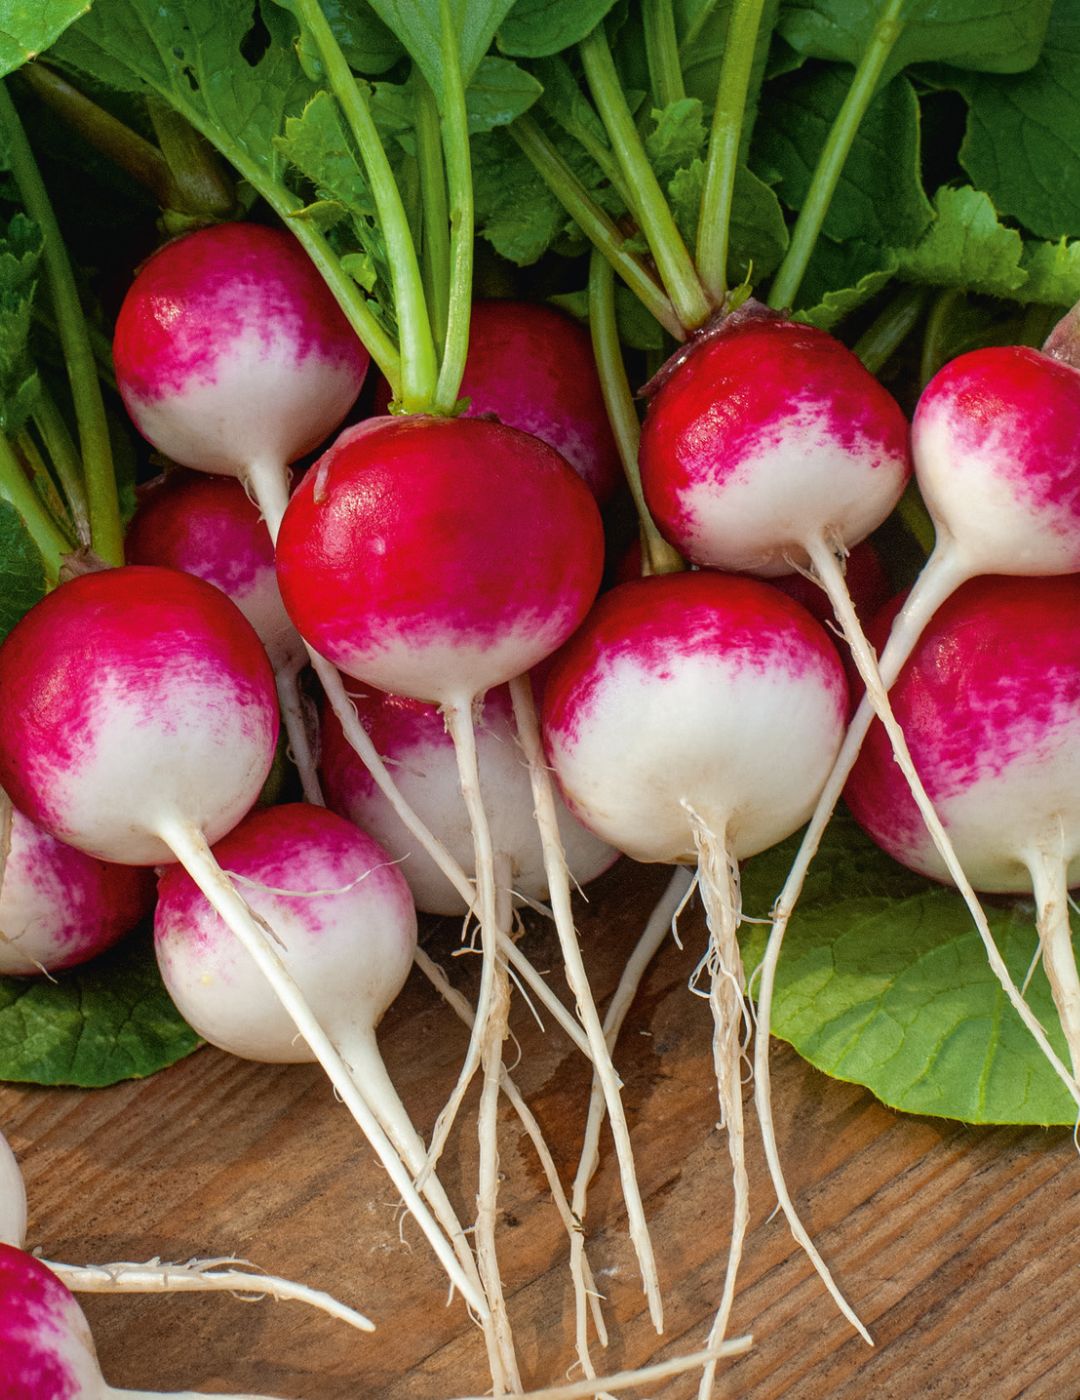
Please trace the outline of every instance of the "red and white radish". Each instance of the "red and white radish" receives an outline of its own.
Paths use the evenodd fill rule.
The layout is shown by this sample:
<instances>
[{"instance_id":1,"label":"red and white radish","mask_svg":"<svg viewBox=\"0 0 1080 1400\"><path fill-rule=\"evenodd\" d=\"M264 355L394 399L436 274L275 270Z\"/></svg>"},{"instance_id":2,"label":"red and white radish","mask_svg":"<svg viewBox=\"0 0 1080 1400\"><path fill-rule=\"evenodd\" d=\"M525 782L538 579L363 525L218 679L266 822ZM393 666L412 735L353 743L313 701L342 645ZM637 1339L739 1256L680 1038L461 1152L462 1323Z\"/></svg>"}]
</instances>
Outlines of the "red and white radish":
<instances>
[{"instance_id":1,"label":"red and white radish","mask_svg":"<svg viewBox=\"0 0 1080 1400\"><path fill-rule=\"evenodd\" d=\"M4 1134L0 1131L0 1243L21 1248L25 1245L27 1220L27 1198L24 1180L16 1159Z\"/></svg>"},{"instance_id":2,"label":"red and white radish","mask_svg":"<svg viewBox=\"0 0 1080 1400\"><path fill-rule=\"evenodd\" d=\"M587 621L556 659L548 679L543 706L544 744L567 804L592 829L636 859L692 864L697 870L710 930L710 948L702 963L711 973L715 1068L734 1175L735 1213L728 1271L712 1341L724 1336L748 1215L741 1086L742 1049L750 1020L736 931L740 917L737 862L788 836L809 814L843 736L848 685L836 650L818 623L791 599L752 579L701 571L657 577L618 586L600 600Z\"/></svg>"},{"instance_id":3,"label":"red and white radish","mask_svg":"<svg viewBox=\"0 0 1080 1400\"><path fill-rule=\"evenodd\" d=\"M1080 576L1016 580L990 575L968 581L941 606L924 630L892 689L893 708L902 723L914 761L974 886L987 893L1034 894L1043 960L1076 1075L1080 1078L1080 987L1069 924L1069 887L1080 884ZM937 880L950 876L892 763L879 726L871 726L845 788L845 798L857 820L882 847L908 867Z\"/></svg>"},{"instance_id":4,"label":"red and white radish","mask_svg":"<svg viewBox=\"0 0 1080 1400\"><path fill-rule=\"evenodd\" d=\"M177 463L202 471L239 477L261 503L276 499L281 506L286 465L313 449L344 420L361 387L370 360L314 265L288 232L249 223L231 223L197 230L165 245L141 266L118 314L113 348L118 387L136 427L157 448Z\"/></svg>"},{"instance_id":5,"label":"red and white radish","mask_svg":"<svg viewBox=\"0 0 1080 1400\"><path fill-rule=\"evenodd\" d=\"M153 882L147 871L103 861L55 839L19 811L11 807L5 859L0 864L0 975L19 976L58 972L77 965L105 951L130 931L153 906ZM7 802L0 793L0 808Z\"/></svg>"},{"instance_id":6,"label":"red and white radish","mask_svg":"<svg viewBox=\"0 0 1080 1400\"><path fill-rule=\"evenodd\" d=\"M0 1394L7 1400L58 1400L62 1397L78 1397L82 1400L111 1400L111 1396L145 1400L162 1392L118 1390L103 1380L89 1325L73 1295L44 1263L12 1245L0 1243ZM172 1392L173 1400L199 1400L194 1392ZM269 1400L249 1395L245 1400Z\"/></svg>"},{"instance_id":7,"label":"red and white radish","mask_svg":"<svg viewBox=\"0 0 1080 1400\"><path fill-rule=\"evenodd\" d=\"M257 509L236 479L179 471L170 474L144 492L126 535L126 556L129 563L172 567L205 579L225 592L248 618L266 648L274 673L290 748L308 802L322 802L298 678L308 659L305 647L284 609L277 583L273 544Z\"/></svg>"},{"instance_id":8,"label":"red and white radish","mask_svg":"<svg viewBox=\"0 0 1080 1400\"><path fill-rule=\"evenodd\" d=\"M392 765L398 789L423 822L433 831L469 875L473 875L473 843L469 819L460 792L457 759L442 717L436 706L379 691L357 691L350 692L359 717L383 758ZM508 857L513 893L531 902L547 898L547 882L539 836L533 816L531 787L514 728L510 696L505 687L496 687L484 696L475 719L481 790L498 851ZM435 914L463 914L468 907L460 894L406 828L346 739L333 713L327 708L322 714L320 768L328 805L375 837L397 859L419 910ZM559 833L572 879L581 886L611 866L618 853L579 824L560 802Z\"/></svg>"},{"instance_id":9,"label":"red and white radish","mask_svg":"<svg viewBox=\"0 0 1080 1400\"><path fill-rule=\"evenodd\" d=\"M0 706L10 717L0 736L0 782L23 811L54 835L100 858L145 865L181 861L267 977L401 1191L448 1271L470 1302L484 1309L381 1129L353 1085L348 1069L296 988L268 934L213 859L209 847L236 824L254 802L271 766L277 735L277 708L270 662L251 625L221 591L190 575L166 569L130 566L77 577L34 605L0 646Z\"/></svg>"},{"instance_id":10,"label":"red and white radish","mask_svg":"<svg viewBox=\"0 0 1080 1400\"><path fill-rule=\"evenodd\" d=\"M542 303L495 299L474 301L471 314L468 353L459 394L467 401L466 416L493 416L503 424L523 430L555 447L582 478L600 505L611 497L622 475L618 451L604 407L601 388L588 330L561 311ZM376 392L376 411L386 412L390 395L384 380Z\"/></svg>"}]
</instances>

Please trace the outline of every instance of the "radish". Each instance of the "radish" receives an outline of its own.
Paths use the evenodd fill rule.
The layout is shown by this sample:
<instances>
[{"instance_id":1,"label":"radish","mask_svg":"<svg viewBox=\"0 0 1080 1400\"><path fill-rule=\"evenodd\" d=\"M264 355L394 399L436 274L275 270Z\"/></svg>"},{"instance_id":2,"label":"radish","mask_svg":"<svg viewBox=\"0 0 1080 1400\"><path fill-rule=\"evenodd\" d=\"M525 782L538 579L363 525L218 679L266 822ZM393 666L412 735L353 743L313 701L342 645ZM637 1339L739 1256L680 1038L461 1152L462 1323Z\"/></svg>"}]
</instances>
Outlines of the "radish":
<instances>
[{"instance_id":1,"label":"radish","mask_svg":"<svg viewBox=\"0 0 1080 1400\"><path fill-rule=\"evenodd\" d=\"M758 581L703 571L660 576L618 586L604 597L552 666L543 703L544 744L567 804L593 830L636 859L695 865L710 929L710 947L701 965L711 973L710 1002L715 1022L714 1057L722 1113L727 1126L735 1189L733 1233L725 1286L711 1341L719 1341L726 1327L748 1215L740 1071L744 1037L750 1024L736 930L739 921L738 862L786 837L807 817L842 739L847 703L847 682L836 650L821 628L799 605ZM709 1394L711 1369L702 1390Z\"/></svg>"},{"instance_id":2,"label":"radish","mask_svg":"<svg viewBox=\"0 0 1080 1400\"><path fill-rule=\"evenodd\" d=\"M73 1265L46 1259L41 1260L71 1291L100 1293L169 1292L226 1292L251 1297L270 1296L278 1300L304 1301L364 1332L374 1331L373 1323L361 1314L345 1306L326 1293L254 1270L241 1260L223 1258L164 1264L156 1259L146 1263L123 1262L100 1265ZM27 1200L22 1174L4 1135L0 1131L0 1243L22 1249L26 1248ZM221 1265L241 1265L226 1268Z\"/></svg>"},{"instance_id":3,"label":"radish","mask_svg":"<svg viewBox=\"0 0 1080 1400\"><path fill-rule=\"evenodd\" d=\"M459 394L468 401L467 416L491 415L554 446L582 478L601 506L612 496L622 474L616 443L605 410L588 331L560 310L542 303L494 299L473 302L468 353ZM376 411L385 413L391 396L383 380L376 391Z\"/></svg>"},{"instance_id":4,"label":"radish","mask_svg":"<svg viewBox=\"0 0 1080 1400\"><path fill-rule=\"evenodd\" d=\"M1035 895L1039 945L1076 1076L1080 1079L1080 988L1069 923L1069 887L1080 881L1080 581L1074 576L1015 580L991 575L968 581L934 613L892 689L893 708L904 726L912 756L974 886L987 893ZM939 881L950 877L903 784L898 782L878 725L871 727L844 791L856 818L878 844L908 867Z\"/></svg>"},{"instance_id":5,"label":"radish","mask_svg":"<svg viewBox=\"0 0 1080 1400\"><path fill-rule=\"evenodd\" d=\"M472 834L460 792L455 751L439 711L432 705L379 691L354 691L350 693L360 718L381 756L393 766L398 788L414 810L468 873L472 874ZM543 900L548 892L540 842L533 816L531 788L514 729L511 700L506 687L497 687L486 694L476 720L478 757L484 803L496 837L497 850L509 857L513 891L527 901ZM329 806L371 834L398 859L419 910L446 915L467 912L463 898L405 828L346 739L331 710L322 713L321 773ZM574 881L582 886L610 867L618 854L575 821L560 803L559 833Z\"/></svg>"},{"instance_id":6,"label":"radish","mask_svg":"<svg viewBox=\"0 0 1080 1400\"><path fill-rule=\"evenodd\" d=\"M34 606L0 646L0 709L9 716L0 736L0 782L23 811L54 835L99 858L135 864L183 863L268 978L396 1183L452 1278L481 1313L483 1306L355 1087L344 1063L296 989L267 933L214 861L208 846L231 829L255 801L272 761L277 734L277 712L270 663L249 622L218 589L189 575L165 569L130 566L75 578Z\"/></svg>"},{"instance_id":7,"label":"radish","mask_svg":"<svg viewBox=\"0 0 1080 1400\"><path fill-rule=\"evenodd\" d=\"M147 871L99 860L54 838L12 807L5 860L0 865L0 974L22 976L66 970L100 954L127 934L153 906L153 888ZM0 809L8 805L0 792Z\"/></svg>"},{"instance_id":8,"label":"radish","mask_svg":"<svg viewBox=\"0 0 1080 1400\"><path fill-rule=\"evenodd\" d=\"M183 466L239 478L261 504L283 492L286 465L314 448L339 425L357 397L370 360L315 267L289 232L248 223L230 223L197 230L163 246L143 264L126 296L117 319L113 349L118 387L135 426L157 449Z\"/></svg>"},{"instance_id":9,"label":"radish","mask_svg":"<svg viewBox=\"0 0 1080 1400\"><path fill-rule=\"evenodd\" d=\"M2 1394L12 1400L58 1400L62 1397L80 1397L84 1400L107 1400L111 1397L148 1397L162 1393L114 1389L103 1380L89 1326L73 1295L43 1262L8 1244L0 1243L0 1355L3 1359ZM199 1400L194 1392L172 1393L174 1400ZM246 1400L269 1400L249 1395Z\"/></svg>"},{"instance_id":10,"label":"radish","mask_svg":"<svg viewBox=\"0 0 1080 1400\"><path fill-rule=\"evenodd\" d=\"M126 552L129 563L166 566L194 574L223 589L254 626L271 659L291 752L308 802L323 802L297 677L307 662L306 648L284 610L277 584L273 545L264 523L236 479L177 471L144 492L126 536Z\"/></svg>"},{"instance_id":11,"label":"radish","mask_svg":"<svg viewBox=\"0 0 1080 1400\"><path fill-rule=\"evenodd\" d=\"M488 1083L497 1081L503 1027L488 1025L500 975L495 963L495 936L499 927L490 830L481 799L471 707L487 690L527 671L562 643L582 618L600 583L602 535L598 512L586 488L552 448L516 430L482 419L417 418L372 420L343 434L298 487L283 520L278 542L278 568L285 604L303 636L333 663L358 680L440 706L459 755L461 788L474 829L484 964L476 1029L463 1070L432 1145L432 1161L481 1057ZM573 930L560 929L568 972L596 1060L606 1059L602 1031L583 973ZM634 1186L627 1185L634 1232L654 1303L658 1304L643 1212ZM609 1105L624 1173L630 1174L629 1143L609 1059ZM481 1153L491 1162L495 1144L482 1140Z\"/></svg>"}]
</instances>

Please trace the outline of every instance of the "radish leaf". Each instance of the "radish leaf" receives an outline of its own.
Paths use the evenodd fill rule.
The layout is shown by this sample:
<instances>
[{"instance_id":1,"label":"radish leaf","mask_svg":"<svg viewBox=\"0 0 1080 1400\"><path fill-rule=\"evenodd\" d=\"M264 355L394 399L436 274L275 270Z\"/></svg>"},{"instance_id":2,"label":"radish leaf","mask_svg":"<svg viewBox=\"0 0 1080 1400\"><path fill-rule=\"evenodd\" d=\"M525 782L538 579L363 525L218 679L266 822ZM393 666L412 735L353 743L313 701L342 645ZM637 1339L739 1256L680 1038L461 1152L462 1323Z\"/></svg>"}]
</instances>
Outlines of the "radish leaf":
<instances>
[{"instance_id":1,"label":"radish leaf","mask_svg":"<svg viewBox=\"0 0 1080 1400\"><path fill-rule=\"evenodd\" d=\"M19 514L7 501L0 499L0 641L27 610L45 595L45 574L43 561Z\"/></svg>"}]
</instances>

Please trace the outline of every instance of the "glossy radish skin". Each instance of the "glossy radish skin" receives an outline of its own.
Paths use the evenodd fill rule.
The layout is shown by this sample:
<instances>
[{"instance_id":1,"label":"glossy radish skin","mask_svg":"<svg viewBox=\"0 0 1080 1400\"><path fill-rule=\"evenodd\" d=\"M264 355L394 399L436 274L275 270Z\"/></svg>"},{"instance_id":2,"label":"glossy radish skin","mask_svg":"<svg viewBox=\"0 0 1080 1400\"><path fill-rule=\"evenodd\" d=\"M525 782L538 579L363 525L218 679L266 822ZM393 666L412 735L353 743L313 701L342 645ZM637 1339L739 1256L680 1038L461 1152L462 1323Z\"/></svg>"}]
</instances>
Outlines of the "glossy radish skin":
<instances>
[{"instance_id":1,"label":"glossy radish skin","mask_svg":"<svg viewBox=\"0 0 1080 1400\"><path fill-rule=\"evenodd\" d=\"M583 627L556 658L546 686L543 708L545 745L567 804L593 831L638 860L696 862L688 804L716 835L725 835L731 855L740 860L781 840L807 818L841 741L846 716L847 685L837 652L819 624L790 599L756 580L703 572L658 577L621 585L602 597Z\"/></svg>"},{"instance_id":2,"label":"glossy radish skin","mask_svg":"<svg viewBox=\"0 0 1080 1400\"><path fill-rule=\"evenodd\" d=\"M1080 880L1080 577L1041 579L978 578L963 585L934 615L892 689L892 699L919 773L955 844L962 865L976 888L989 892L1031 893L1027 856L1035 843L1060 836L1070 886ZM900 862L935 879L947 879L943 865L895 767L878 724L868 734L844 792L850 809L871 836ZM891 618L886 612L877 625L884 632Z\"/></svg>"},{"instance_id":3,"label":"glossy radish skin","mask_svg":"<svg viewBox=\"0 0 1080 1400\"><path fill-rule=\"evenodd\" d=\"M397 785L411 806L471 876L474 868L473 841L468 815L461 796L457 760L444 721L435 706L376 691L354 691L352 696L361 720L382 757L391 763ZM517 738L508 691L500 686L486 695L475 723L482 791L499 853L510 858L513 891L536 901L548 897L541 845L535 822L530 781ZM321 770L328 805L372 835L397 859L419 909L434 914L462 914L467 909L463 900L405 828L346 739L331 710L323 708ZM618 853L579 824L560 803L559 832L572 878L582 886L612 865Z\"/></svg>"},{"instance_id":4,"label":"glossy radish skin","mask_svg":"<svg viewBox=\"0 0 1080 1400\"><path fill-rule=\"evenodd\" d=\"M18 808L50 833L101 859L146 866L174 859L158 832L161 820L179 815L215 841L232 827L255 801L272 764L279 723L273 676L263 647L247 620L218 589L189 575L165 569L129 566L77 577L50 594L21 619L0 648L0 709L7 718L0 732L0 782Z\"/></svg>"},{"instance_id":5,"label":"glossy radish skin","mask_svg":"<svg viewBox=\"0 0 1080 1400\"><path fill-rule=\"evenodd\" d=\"M339 1040L370 1033L403 985L411 966L416 940L416 913L407 884L391 857L376 841L336 814L304 804L291 804L254 813L214 847L217 860L238 882L249 905L270 923L284 943L283 957L308 1001ZM163 979L179 1009L202 1036L234 1054L261 1061L304 1062L313 1057L269 987L186 872L176 866L161 875L154 939Z\"/></svg>"},{"instance_id":6,"label":"glossy radish skin","mask_svg":"<svg viewBox=\"0 0 1080 1400\"><path fill-rule=\"evenodd\" d=\"M589 331L564 313L546 304L509 300L480 300L473 304L470 325L469 350L459 396L469 400L467 416L493 415L501 422L538 437L558 450L586 483L601 505L611 497L622 475L618 451L604 407ZM383 382L375 399L379 411L386 411L390 393Z\"/></svg>"},{"instance_id":7,"label":"glossy radish skin","mask_svg":"<svg viewBox=\"0 0 1080 1400\"><path fill-rule=\"evenodd\" d=\"M849 350L823 331L793 322L752 315L729 324L690 349L653 395L642 431L640 461L646 501L662 533L693 563L765 576L791 573L793 563L806 561L805 541L816 538L849 547L870 533L891 512L910 474L907 422L897 404Z\"/></svg>"},{"instance_id":8,"label":"glossy radish skin","mask_svg":"<svg viewBox=\"0 0 1080 1400\"><path fill-rule=\"evenodd\" d=\"M11 1400L99 1400L112 1393L102 1380L92 1336L84 1314L71 1293L44 1264L16 1247L0 1242L0 1395Z\"/></svg>"},{"instance_id":9,"label":"glossy radish skin","mask_svg":"<svg viewBox=\"0 0 1080 1400\"><path fill-rule=\"evenodd\" d=\"M13 808L8 852L0 877L0 975L28 975L66 970L100 954L128 933L153 906L153 885L147 871L100 861L55 839Z\"/></svg>"},{"instance_id":10,"label":"glossy radish skin","mask_svg":"<svg viewBox=\"0 0 1080 1400\"><path fill-rule=\"evenodd\" d=\"M339 425L358 395L369 359L315 268L289 233L252 224L234 223L201 229L167 244L142 265L118 315L113 357L121 396L139 431L158 449L182 465L213 473L242 476L253 462L282 466L314 448Z\"/></svg>"},{"instance_id":11,"label":"glossy radish skin","mask_svg":"<svg viewBox=\"0 0 1080 1400\"><path fill-rule=\"evenodd\" d=\"M392 692L436 703L464 703L530 669L559 646L583 618L599 586L603 548L600 515L586 487L553 449L524 433L486 420L414 417L373 419L343 433L298 486L282 521L277 550L279 580L286 607L303 637L345 673Z\"/></svg>"},{"instance_id":12,"label":"glossy radish skin","mask_svg":"<svg viewBox=\"0 0 1080 1400\"><path fill-rule=\"evenodd\" d=\"M305 649L285 610L277 583L273 545L264 522L237 479L176 471L143 493L126 535L126 556L129 563L170 567L202 578L224 591L251 622L267 650L274 670L306 663Z\"/></svg>"},{"instance_id":13,"label":"glossy radish skin","mask_svg":"<svg viewBox=\"0 0 1080 1400\"><path fill-rule=\"evenodd\" d=\"M919 487L943 542L959 553L967 573L1053 574L1080 571L1080 370L1027 347L993 347L973 351L950 362L931 380L920 399L912 424L912 447Z\"/></svg>"},{"instance_id":14,"label":"glossy radish skin","mask_svg":"<svg viewBox=\"0 0 1080 1400\"><path fill-rule=\"evenodd\" d=\"M16 1159L4 1135L0 1131L0 1245L9 1245L21 1249L25 1243L27 1223L27 1200L24 1180Z\"/></svg>"}]
</instances>

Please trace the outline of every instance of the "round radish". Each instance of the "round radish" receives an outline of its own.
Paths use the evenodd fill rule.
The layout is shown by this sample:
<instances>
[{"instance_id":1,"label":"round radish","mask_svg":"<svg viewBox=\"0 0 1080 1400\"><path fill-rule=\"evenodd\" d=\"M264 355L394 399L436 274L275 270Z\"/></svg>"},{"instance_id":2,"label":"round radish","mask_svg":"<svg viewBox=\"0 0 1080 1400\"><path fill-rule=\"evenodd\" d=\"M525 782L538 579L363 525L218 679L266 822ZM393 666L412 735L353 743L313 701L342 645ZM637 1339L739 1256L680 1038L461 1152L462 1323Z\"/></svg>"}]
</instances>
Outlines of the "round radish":
<instances>
[{"instance_id":1,"label":"round radish","mask_svg":"<svg viewBox=\"0 0 1080 1400\"><path fill-rule=\"evenodd\" d=\"M1080 1076L1080 987L1069 928L1068 889L1080 880L1080 577L1017 579L987 576L967 582L942 605L922 634L892 689L894 710L904 726L912 756L974 887L987 892L1035 894L1043 957L1076 1073ZM944 881L950 876L903 784L898 782L878 726L871 726L844 793L854 816L880 845L908 867Z\"/></svg>"},{"instance_id":2,"label":"round radish","mask_svg":"<svg viewBox=\"0 0 1080 1400\"><path fill-rule=\"evenodd\" d=\"M0 1131L0 1244L13 1246L20 1249L25 1245L27 1220L27 1199L24 1180L16 1159L4 1134Z\"/></svg>"},{"instance_id":3,"label":"round radish","mask_svg":"<svg viewBox=\"0 0 1080 1400\"><path fill-rule=\"evenodd\" d=\"M400 793L469 873L474 863L472 833L460 790L457 759L444 722L435 706L378 691L354 691L351 698L379 753L392 764ZM509 693L501 686L485 695L477 722L477 743L483 798L492 824L497 850L509 857L513 892L532 901L547 898L547 878L533 811L531 787L514 726ZM329 806L371 834L397 858L419 909L436 915L465 913L466 903L431 858L417 844L344 737L336 717L327 707L322 714L321 774ZM618 854L575 821L560 803L559 833L573 879L581 886L607 869Z\"/></svg>"},{"instance_id":4,"label":"round radish","mask_svg":"<svg viewBox=\"0 0 1080 1400\"><path fill-rule=\"evenodd\" d=\"M100 954L129 932L153 906L153 884L146 871L101 861L55 839L13 808L6 859L0 866L0 975L24 975L65 970Z\"/></svg>"},{"instance_id":5,"label":"round radish","mask_svg":"<svg viewBox=\"0 0 1080 1400\"><path fill-rule=\"evenodd\" d=\"M749 1215L743 1129L741 1068L743 1037L750 1022L736 930L740 919L737 862L788 836L809 814L843 737L848 690L839 655L819 624L799 605L758 580L700 572L660 576L618 586L604 597L551 667L543 704L545 747L567 804L591 829L637 859L695 864L710 929L710 949L703 962L711 974L710 1001L715 1022L714 1059L734 1178L735 1214L727 1277L713 1338L722 1336L734 1296L735 1276Z\"/></svg>"},{"instance_id":6,"label":"round radish","mask_svg":"<svg viewBox=\"0 0 1080 1400\"><path fill-rule=\"evenodd\" d=\"M271 659L290 748L307 800L321 804L322 799L298 675L308 661L306 648L286 613L277 583L273 545L265 523L237 479L176 471L144 492L126 536L126 553L129 563L166 566L191 573L217 586L233 600L255 628Z\"/></svg>"},{"instance_id":7,"label":"round radish","mask_svg":"<svg viewBox=\"0 0 1080 1400\"><path fill-rule=\"evenodd\" d=\"M233 223L201 229L167 244L143 264L122 305L116 324L114 355L118 386L130 415L143 436L174 461L199 470L249 479L279 477L287 464L315 447L340 424L357 396L369 359L313 264L288 232L253 224Z\"/></svg>"},{"instance_id":8,"label":"round radish","mask_svg":"<svg viewBox=\"0 0 1080 1400\"><path fill-rule=\"evenodd\" d=\"M468 401L467 416L492 415L503 423L527 432L555 447L578 473L601 505L611 497L622 475L618 451L605 409L589 331L558 309L542 303L494 299L474 302L471 313L469 347L459 395ZM385 412L390 398L386 382L381 380L376 395L376 411Z\"/></svg>"}]
</instances>

